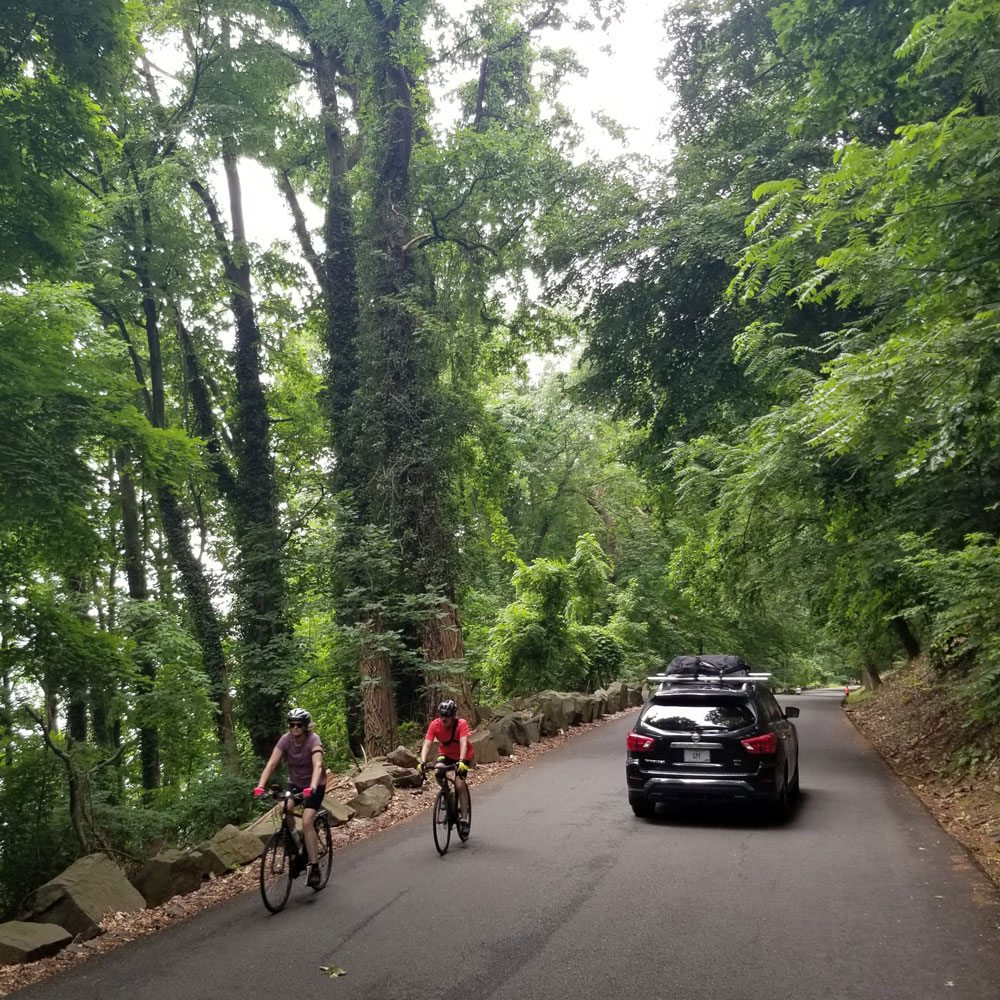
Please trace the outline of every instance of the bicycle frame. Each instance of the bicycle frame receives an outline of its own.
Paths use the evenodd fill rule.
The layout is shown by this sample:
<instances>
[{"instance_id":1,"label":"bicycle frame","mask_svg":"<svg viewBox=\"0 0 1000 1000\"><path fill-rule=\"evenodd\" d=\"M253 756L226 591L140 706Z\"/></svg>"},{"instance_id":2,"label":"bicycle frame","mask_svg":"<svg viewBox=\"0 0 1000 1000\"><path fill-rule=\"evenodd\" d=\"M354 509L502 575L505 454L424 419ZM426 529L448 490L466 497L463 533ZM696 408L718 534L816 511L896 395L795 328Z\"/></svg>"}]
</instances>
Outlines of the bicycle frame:
<instances>
[{"instance_id":1,"label":"bicycle frame","mask_svg":"<svg viewBox=\"0 0 1000 1000\"><path fill-rule=\"evenodd\" d=\"M435 780L439 787L432 814L434 841L439 854L443 856L446 852L450 843L451 831L460 823L459 793L455 776L456 764L435 767ZM467 801L466 806L467 811L466 820L471 826L472 805L470 792L466 786ZM459 837L464 843L468 838L470 830L466 829L463 833L460 829ZM450 780L448 773L452 773Z\"/></svg>"}]
</instances>

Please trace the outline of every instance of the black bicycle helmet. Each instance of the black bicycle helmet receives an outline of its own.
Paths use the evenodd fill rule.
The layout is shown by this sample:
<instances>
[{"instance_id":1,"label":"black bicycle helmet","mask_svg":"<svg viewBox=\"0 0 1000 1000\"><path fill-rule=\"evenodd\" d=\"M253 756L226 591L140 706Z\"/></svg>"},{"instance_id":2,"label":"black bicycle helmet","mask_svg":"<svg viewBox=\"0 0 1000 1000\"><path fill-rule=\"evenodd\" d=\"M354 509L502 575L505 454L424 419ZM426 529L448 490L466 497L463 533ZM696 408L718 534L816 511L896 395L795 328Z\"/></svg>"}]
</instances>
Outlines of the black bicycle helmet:
<instances>
[{"instance_id":1,"label":"black bicycle helmet","mask_svg":"<svg viewBox=\"0 0 1000 1000\"><path fill-rule=\"evenodd\" d=\"M288 723L298 722L303 723L306 728L311 724L311 716L309 712L300 708L293 708L288 711L287 720Z\"/></svg>"},{"instance_id":2,"label":"black bicycle helmet","mask_svg":"<svg viewBox=\"0 0 1000 1000\"><path fill-rule=\"evenodd\" d=\"M457 706L456 701L449 699L443 701L439 704L437 710L439 716L446 717L457 715Z\"/></svg>"}]
</instances>

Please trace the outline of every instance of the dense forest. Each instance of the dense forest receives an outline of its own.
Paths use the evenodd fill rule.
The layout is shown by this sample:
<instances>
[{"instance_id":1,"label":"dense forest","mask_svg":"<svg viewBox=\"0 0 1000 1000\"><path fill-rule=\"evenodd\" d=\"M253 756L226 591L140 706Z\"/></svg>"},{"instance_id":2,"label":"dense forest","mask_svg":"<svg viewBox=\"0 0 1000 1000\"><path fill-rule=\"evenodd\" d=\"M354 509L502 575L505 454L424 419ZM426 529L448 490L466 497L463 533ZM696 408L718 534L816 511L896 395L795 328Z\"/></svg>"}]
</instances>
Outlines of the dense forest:
<instances>
[{"instance_id":1,"label":"dense forest","mask_svg":"<svg viewBox=\"0 0 1000 1000\"><path fill-rule=\"evenodd\" d=\"M413 738L446 693L473 719L475 706L546 688L585 690L648 674L682 651L737 651L788 685L878 679L893 663L922 654L963 693L970 721L1000 720L1000 349L1000 0L682 0L664 4L660 93L636 96L665 106L663 156L590 157L560 91L582 67L572 38L613 24L622 0L479 0L444 6L418 0L4 0L0 19L0 915L80 853L189 842L249 813L249 787L293 703L311 709L333 766ZM265 209L286 221L282 239L261 246L248 235ZM269 177L273 209L246 178Z\"/></svg>"}]
</instances>

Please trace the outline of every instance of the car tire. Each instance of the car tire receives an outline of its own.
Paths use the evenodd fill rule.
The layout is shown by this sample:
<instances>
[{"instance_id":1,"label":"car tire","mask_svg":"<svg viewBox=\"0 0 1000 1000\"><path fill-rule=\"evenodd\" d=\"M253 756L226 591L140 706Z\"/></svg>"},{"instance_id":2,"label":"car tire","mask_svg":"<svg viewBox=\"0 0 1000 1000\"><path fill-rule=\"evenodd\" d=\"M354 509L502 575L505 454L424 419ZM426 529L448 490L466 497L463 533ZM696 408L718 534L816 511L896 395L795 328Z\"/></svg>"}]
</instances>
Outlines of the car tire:
<instances>
[{"instance_id":1,"label":"car tire","mask_svg":"<svg viewBox=\"0 0 1000 1000\"><path fill-rule=\"evenodd\" d=\"M771 818L776 822L783 822L788 819L790 811L790 785L786 767L781 788L771 805L770 810Z\"/></svg>"},{"instance_id":2,"label":"car tire","mask_svg":"<svg viewBox=\"0 0 1000 1000\"><path fill-rule=\"evenodd\" d=\"M629 803L633 812L637 817L644 818L649 818L653 816L655 811L655 803L649 801L645 799L630 799Z\"/></svg>"},{"instance_id":3,"label":"car tire","mask_svg":"<svg viewBox=\"0 0 1000 1000\"><path fill-rule=\"evenodd\" d=\"M790 788L790 796L792 800L796 800L800 795L801 790L800 785L800 778L798 762L796 760L796 765Z\"/></svg>"}]
</instances>

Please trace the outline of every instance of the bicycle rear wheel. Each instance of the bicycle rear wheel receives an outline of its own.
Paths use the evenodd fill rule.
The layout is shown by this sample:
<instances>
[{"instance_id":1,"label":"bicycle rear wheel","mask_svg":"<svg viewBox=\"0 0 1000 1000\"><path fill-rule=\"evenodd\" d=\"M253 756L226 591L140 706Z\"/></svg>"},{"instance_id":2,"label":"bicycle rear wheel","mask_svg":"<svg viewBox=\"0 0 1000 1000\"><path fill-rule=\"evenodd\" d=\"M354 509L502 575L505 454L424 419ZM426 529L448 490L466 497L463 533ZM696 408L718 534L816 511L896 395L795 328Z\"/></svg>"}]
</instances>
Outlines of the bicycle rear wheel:
<instances>
[{"instance_id":1,"label":"bicycle rear wheel","mask_svg":"<svg viewBox=\"0 0 1000 1000\"><path fill-rule=\"evenodd\" d=\"M316 892L325 887L329 879L332 867L332 834L328 817L324 815L318 815L313 822L316 831L318 843L318 852L317 861L320 873L320 884L314 887Z\"/></svg>"},{"instance_id":2,"label":"bicycle rear wheel","mask_svg":"<svg viewBox=\"0 0 1000 1000\"><path fill-rule=\"evenodd\" d=\"M286 829L283 825L268 841L261 856L260 881L260 890L265 907L272 913L277 913L283 908L289 896L292 879L292 867L294 848L289 840Z\"/></svg>"},{"instance_id":3,"label":"bicycle rear wheel","mask_svg":"<svg viewBox=\"0 0 1000 1000\"><path fill-rule=\"evenodd\" d=\"M433 809L433 830L435 845L439 854L443 856L449 847L452 826L451 822L449 805L446 793L443 789L438 794Z\"/></svg>"}]
</instances>

